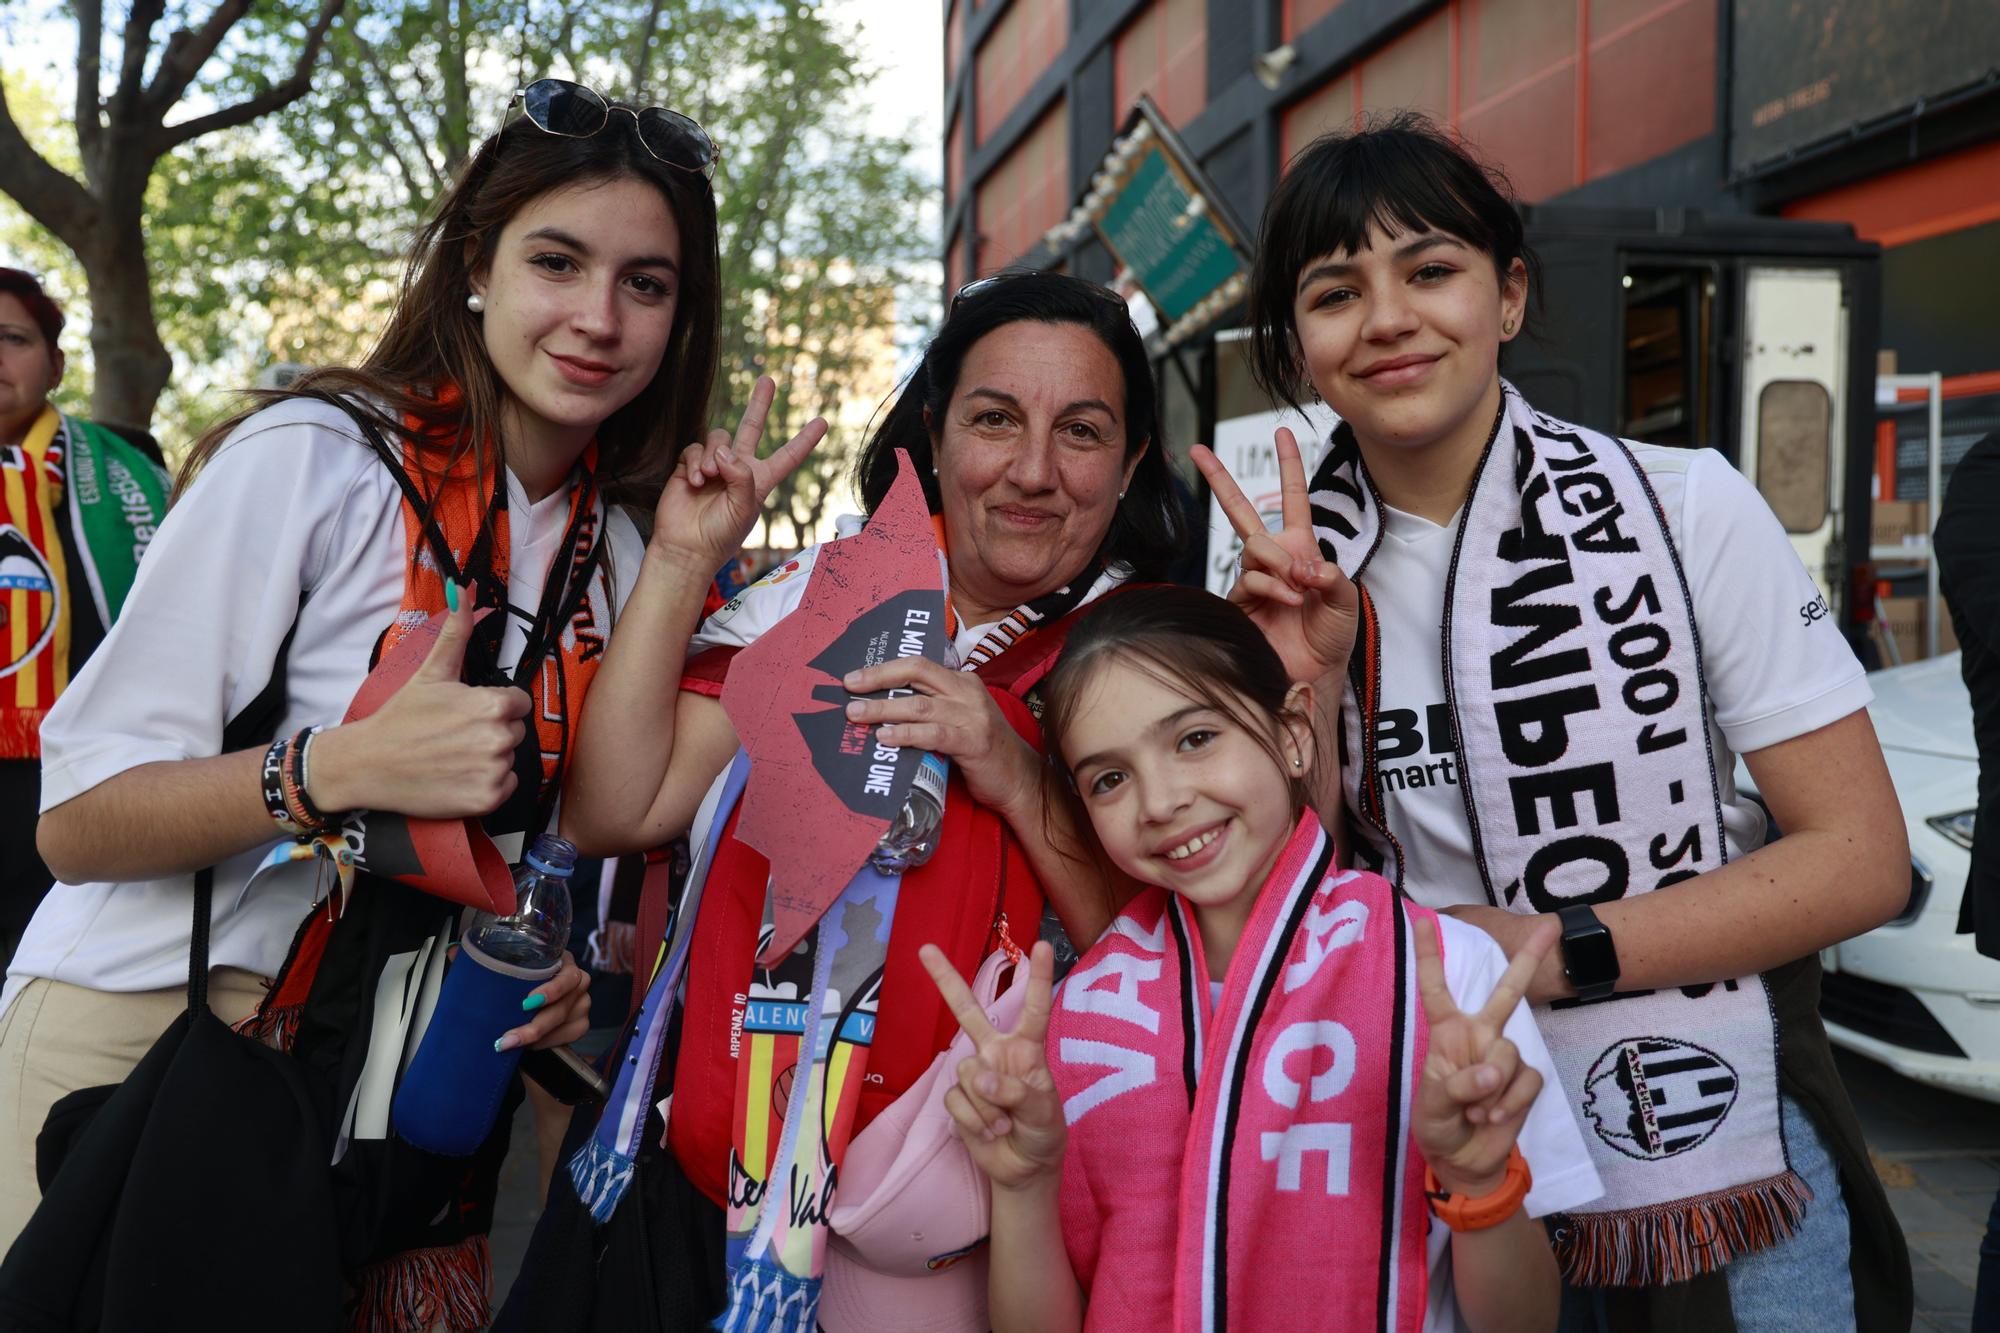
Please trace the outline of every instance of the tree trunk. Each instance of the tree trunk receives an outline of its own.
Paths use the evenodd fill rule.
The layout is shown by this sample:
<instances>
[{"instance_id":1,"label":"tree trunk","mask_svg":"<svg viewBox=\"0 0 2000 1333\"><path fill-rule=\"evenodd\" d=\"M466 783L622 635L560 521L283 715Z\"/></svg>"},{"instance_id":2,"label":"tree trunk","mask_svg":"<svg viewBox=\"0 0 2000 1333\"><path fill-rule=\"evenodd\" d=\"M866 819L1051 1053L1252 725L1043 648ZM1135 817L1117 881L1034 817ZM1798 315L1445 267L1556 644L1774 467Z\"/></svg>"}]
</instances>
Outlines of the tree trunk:
<instances>
[{"instance_id":1,"label":"tree trunk","mask_svg":"<svg viewBox=\"0 0 2000 1333\"><path fill-rule=\"evenodd\" d=\"M92 317L91 343L96 364L91 416L100 422L150 431L155 406L172 373L172 361L159 336L152 300L141 218L136 208L120 209L118 217L106 217L109 244L85 247L79 254L87 279Z\"/></svg>"},{"instance_id":2,"label":"tree trunk","mask_svg":"<svg viewBox=\"0 0 2000 1333\"><path fill-rule=\"evenodd\" d=\"M443 124L444 174L448 181L456 179L470 155L469 100L466 59L468 42L466 0L447 0L443 7L443 31L440 35L440 62L443 86Z\"/></svg>"}]
</instances>

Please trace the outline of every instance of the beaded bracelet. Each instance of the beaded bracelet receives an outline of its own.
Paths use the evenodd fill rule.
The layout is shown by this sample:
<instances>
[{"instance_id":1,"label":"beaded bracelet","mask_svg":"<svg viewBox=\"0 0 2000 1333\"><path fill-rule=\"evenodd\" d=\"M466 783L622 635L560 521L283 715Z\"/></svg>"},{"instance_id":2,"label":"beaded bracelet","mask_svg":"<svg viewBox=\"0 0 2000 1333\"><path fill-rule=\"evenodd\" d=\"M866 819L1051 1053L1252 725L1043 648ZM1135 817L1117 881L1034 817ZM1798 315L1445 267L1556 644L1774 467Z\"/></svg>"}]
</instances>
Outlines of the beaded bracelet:
<instances>
[{"instance_id":1,"label":"beaded bracelet","mask_svg":"<svg viewBox=\"0 0 2000 1333\"><path fill-rule=\"evenodd\" d=\"M289 753L286 775L287 805L295 820L318 833L330 832L338 827L339 821L328 816L313 803L308 794L308 780L311 744L322 728L315 726L303 731L293 739Z\"/></svg>"},{"instance_id":2,"label":"beaded bracelet","mask_svg":"<svg viewBox=\"0 0 2000 1333\"><path fill-rule=\"evenodd\" d=\"M334 831L337 825L316 808L305 795L303 777L305 752L310 739L318 729L309 726L290 738L284 760L282 779L283 797L289 819L309 837Z\"/></svg>"}]
</instances>

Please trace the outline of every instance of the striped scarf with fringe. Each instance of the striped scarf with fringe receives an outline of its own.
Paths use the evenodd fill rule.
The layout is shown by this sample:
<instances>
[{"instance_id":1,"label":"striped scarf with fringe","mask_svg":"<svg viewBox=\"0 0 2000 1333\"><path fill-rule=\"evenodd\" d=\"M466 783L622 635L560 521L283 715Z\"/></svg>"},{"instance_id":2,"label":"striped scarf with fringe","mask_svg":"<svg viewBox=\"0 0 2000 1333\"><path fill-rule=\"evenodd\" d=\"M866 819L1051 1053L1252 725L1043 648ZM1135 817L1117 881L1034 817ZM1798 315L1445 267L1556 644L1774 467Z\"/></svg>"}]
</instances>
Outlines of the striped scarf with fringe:
<instances>
[{"instance_id":1,"label":"striped scarf with fringe","mask_svg":"<svg viewBox=\"0 0 2000 1333\"><path fill-rule=\"evenodd\" d=\"M1535 411L1504 381L1501 408L1458 520L1441 617L1445 693L1475 861L1490 903L1520 914L1552 913L1572 903L1599 904L1668 888L1726 863L1721 794L1692 598L1664 514L1639 464L1622 442ZM1754 974L1717 983L1537 1005L1539 1023L1606 1192L1561 1220L1557 1250L1569 1281L1581 1286L1646 1286L1682 1281L1784 1240L1800 1226L1811 1190L1788 1164L1778 1089L1775 1013L1763 978ZM1347 801L1369 851L1401 885L1405 858L1386 822L1376 716L1386 662L1366 570L1383 533L1382 506L1349 426L1341 425L1312 481L1313 520L1323 552L1359 585L1362 611L1344 712Z\"/></svg>"}]
</instances>

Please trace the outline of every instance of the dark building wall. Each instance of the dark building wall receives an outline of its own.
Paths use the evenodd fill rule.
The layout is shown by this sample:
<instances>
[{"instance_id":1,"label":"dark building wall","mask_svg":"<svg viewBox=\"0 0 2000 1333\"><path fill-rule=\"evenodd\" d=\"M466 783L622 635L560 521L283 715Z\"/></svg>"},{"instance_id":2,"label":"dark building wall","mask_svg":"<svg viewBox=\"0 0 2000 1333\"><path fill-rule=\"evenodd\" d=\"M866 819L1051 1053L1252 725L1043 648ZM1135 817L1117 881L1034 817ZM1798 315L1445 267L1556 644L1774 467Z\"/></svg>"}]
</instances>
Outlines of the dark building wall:
<instances>
[{"instance_id":1,"label":"dark building wall","mask_svg":"<svg viewBox=\"0 0 2000 1333\"><path fill-rule=\"evenodd\" d=\"M1381 108L1415 102L1462 132L1514 177L1527 201L1623 208L1693 208L1709 214L1777 213L1850 221L1888 246L1883 268L1884 345L1897 348L1905 368L1961 373L2000 367L2000 324L1975 307L1974 295L2000 286L2000 237L1978 217L1936 236L1872 233L1864 209L1847 211L1841 190L1976 145L2000 142L2000 75L1847 135L1838 143L1804 143L1785 159L1733 166L1731 85L1764 86L1736 75L1738 30L1726 0L1207 0L1202 109L1176 127L1238 217L1252 230L1287 155L1315 135ZM962 37L946 118L956 126L956 196L946 201L947 241L955 280L1011 259L1068 263L1094 277L1110 277L1111 260L1093 240L1062 256L1035 242L1018 255L973 249L982 224L981 190L1000 178L1040 116L1060 101L1067 117L1061 196L1065 205L1085 189L1122 117L1118 41L1171 0L983 0L955 0L946 30ZM1067 42L982 143L975 143L979 45L1015 5L1067 4ZM1288 42L1294 59L1269 89L1253 75L1257 60ZM989 196L982 213L990 224L1009 201ZM1041 230L1061 219L1052 202L1034 219ZM1771 35L1753 24L1740 39L1753 47ZM1854 25L1867 0L1838 22ZM1842 118L1812 107L1829 125Z\"/></svg>"}]
</instances>

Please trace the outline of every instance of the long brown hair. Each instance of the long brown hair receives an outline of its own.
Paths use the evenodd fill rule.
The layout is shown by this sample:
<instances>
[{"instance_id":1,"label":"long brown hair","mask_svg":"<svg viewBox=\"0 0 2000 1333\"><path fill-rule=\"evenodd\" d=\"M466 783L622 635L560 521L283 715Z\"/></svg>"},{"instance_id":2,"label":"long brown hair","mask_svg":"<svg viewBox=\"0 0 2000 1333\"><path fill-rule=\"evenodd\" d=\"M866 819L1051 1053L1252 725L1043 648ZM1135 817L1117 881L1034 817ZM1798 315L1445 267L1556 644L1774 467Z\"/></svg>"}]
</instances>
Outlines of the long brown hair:
<instances>
[{"instance_id":1,"label":"long brown hair","mask_svg":"<svg viewBox=\"0 0 2000 1333\"><path fill-rule=\"evenodd\" d=\"M254 412L289 397L330 392L348 395L392 437L405 432L405 417L421 422L420 442L449 441L448 448L423 459L426 470L441 474L470 449L483 477L502 465L500 425L508 391L487 354L479 319L466 306L472 275L491 263L502 229L521 209L550 191L630 177L645 181L661 191L680 229L681 261L673 326L659 368L642 392L598 426L598 483L607 500L650 509L681 448L702 438L717 360L720 289L716 209L710 185L701 175L676 169L654 158L639 142L634 118L614 113L601 133L580 139L545 133L523 116L483 143L414 240L395 306L380 340L359 366L316 369L283 391L255 393L253 406L205 432L182 465L176 490L185 488L235 427ZM440 400L437 389L455 384L460 392Z\"/></svg>"}]
</instances>

